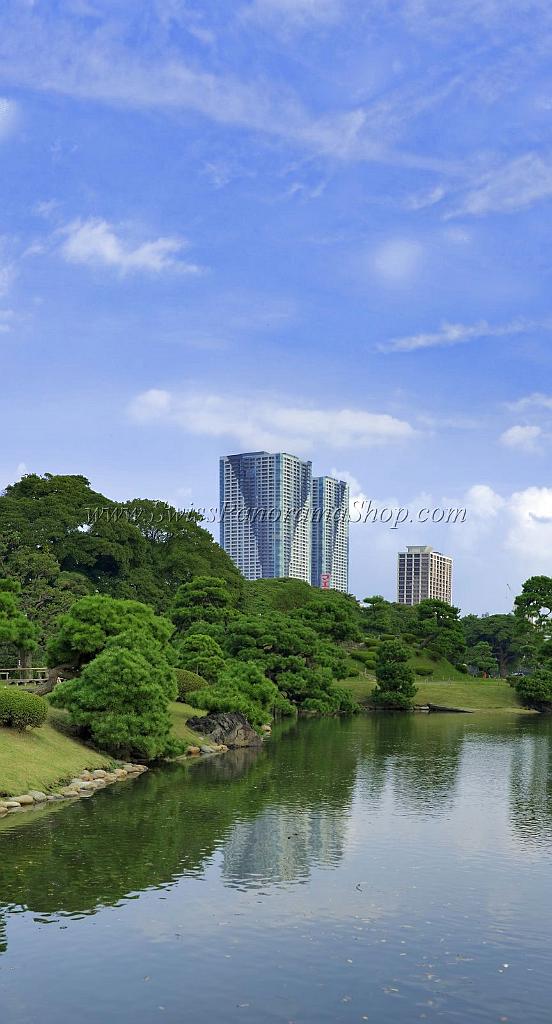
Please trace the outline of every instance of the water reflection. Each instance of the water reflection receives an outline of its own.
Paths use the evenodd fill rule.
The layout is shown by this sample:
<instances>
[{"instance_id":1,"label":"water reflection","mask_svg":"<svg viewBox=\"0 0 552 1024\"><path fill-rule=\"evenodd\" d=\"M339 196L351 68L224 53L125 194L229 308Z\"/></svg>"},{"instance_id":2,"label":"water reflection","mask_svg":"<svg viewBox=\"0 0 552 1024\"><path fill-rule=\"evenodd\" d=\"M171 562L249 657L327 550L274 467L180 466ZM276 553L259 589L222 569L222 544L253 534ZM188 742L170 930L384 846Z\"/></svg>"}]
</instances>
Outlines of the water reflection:
<instances>
[{"instance_id":1,"label":"water reflection","mask_svg":"<svg viewBox=\"0 0 552 1024\"><path fill-rule=\"evenodd\" d=\"M384 801L395 812L424 821L453 814L461 786L467 787L474 764L480 770L477 785L485 785L485 772L495 773L498 751L507 753L505 783L513 841L524 846L552 844L552 723L544 720L380 715L348 721L307 721L289 726L261 751L240 751L189 766L174 766L153 772L136 783L105 790L93 799L48 812L10 817L0 823L0 893L5 915L25 909L41 915L88 915L150 889L168 888L185 875L201 876L217 851L221 851L221 878L226 885L242 888L307 881L316 868L336 868L347 853L349 836L361 823L378 822ZM6 934L0 905L0 953L6 950Z\"/></svg>"}]
</instances>

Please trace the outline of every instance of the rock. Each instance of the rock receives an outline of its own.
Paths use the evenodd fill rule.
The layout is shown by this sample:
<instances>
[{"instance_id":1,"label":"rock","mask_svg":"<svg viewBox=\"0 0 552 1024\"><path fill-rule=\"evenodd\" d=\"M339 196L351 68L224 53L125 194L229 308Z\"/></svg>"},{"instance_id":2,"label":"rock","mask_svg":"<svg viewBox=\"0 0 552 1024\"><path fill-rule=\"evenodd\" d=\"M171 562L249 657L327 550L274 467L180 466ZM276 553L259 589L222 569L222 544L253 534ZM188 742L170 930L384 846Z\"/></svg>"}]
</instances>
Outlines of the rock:
<instances>
[{"instance_id":1,"label":"rock","mask_svg":"<svg viewBox=\"0 0 552 1024\"><path fill-rule=\"evenodd\" d=\"M21 806L18 800L10 798L11 799L5 800L3 801L4 805L5 806L9 809L10 809Z\"/></svg>"},{"instance_id":2,"label":"rock","mask_svg":"<svg viewBox=\"0 0 552 1024\"><path fill-rule=\"evenodd\" d=\"M18 796L13 798L19 805L24 806L28 806L34 803L33 797L29 794L24 794L26 795Z\"/></svg>"},{"instance_id":3,"label":"rock","mask_svg":"<svg viewBox=\"0 0 552 1024\"><path fill-rule=\"evenodd\" d=\"M34 802L45 802L47 799L47 795L40 791L34 791L30 790L29 794L33 799Z\"/></svg>"},{"instance_id":4,"label":"rock","mask_svg":"<svg viewBox=\"0 0 552 1024\"><path fill-rule=\"evenodd\" d=\"M200 747L198 746L189 746L187 749L186 754L189 756L196 756L200 755L201 751Z\"/></svg>"},{"instance_id":5,"label":"rock","mask_svg":"<svg viewBox=\"0 0 552 1024\"><path fill-rule=\"evenodd\" d=\"M261 725L261 732L266 733L271 733L272 729L272 728L268 723Z\"/></svg>"},{"instance_id":6,"label":"rock","mask_svg":"<svg viewBox=\"0 0 552 1024\"><path fill-rule=\"evenodd\" d=\"M200 748L201 753L206 755L210 755L216 753L216 748L213 747L208 745L202 745Z\"/></svg>"},{"instance_id":7,"label":"rock","mask_svg":"<svg viewBox=\"0 0 552 1024\"><path fill-rule=\"evenodd\" d=\"M76 797L79 795L80 789L73 786L68 786L63 788L60 792L62 796L67 797Z\"/></svg>"},{"instance_id":8,"label":"rock","mask_svg":"<svg viewBox=\"0 0 552 1024\"><path fill-rule=\"evenodd\" d=\"M263 744L260 736L255 732L244 715L239 712L229 712L225 713L214 713L201 717L190 718L186 724L196 732L208 737L214 744L223 744L230 748L245 747L259 747Z\"/></svg>"},{"instance_id":9,"label":"rock","mask_svg":"<svg viewBox=\"0 0 552 1024\"><path fill-rule=\"evenodd\" d=\"M102 769L95 769L91 774L92 780L103 780L107 778L107 772Z\"/></svg>"},{"instance_id":10,"label":"rock","mask_svg":"<svg viewBox=\"0 0 552 1024\"><path fill-rule=\"evenodd\" d=\"M127 774L126 770L122 768L118 768L114 769L113 774L116 778L118 780L124 778L126 778Z\"/></svg>"}]
</instances>

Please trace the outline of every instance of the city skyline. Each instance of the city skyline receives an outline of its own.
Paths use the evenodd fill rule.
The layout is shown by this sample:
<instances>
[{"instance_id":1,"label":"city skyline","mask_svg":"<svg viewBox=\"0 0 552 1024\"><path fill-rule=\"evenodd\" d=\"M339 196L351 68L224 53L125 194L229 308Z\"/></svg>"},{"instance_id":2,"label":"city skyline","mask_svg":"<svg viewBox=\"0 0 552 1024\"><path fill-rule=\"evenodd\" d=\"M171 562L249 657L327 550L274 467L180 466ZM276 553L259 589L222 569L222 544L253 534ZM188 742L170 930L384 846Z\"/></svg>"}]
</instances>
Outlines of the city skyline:
<instances>
[{"instance_id":1,"label":"city skyline","mask_svg":"<svg viewBox=\"0 0 552 1024\"><path fill-rule=\"evenodd\" d=\"M219 461L220 544L247 579L294 577L324 589L348 590L348 549L349 495L347 483L327 477L313 477L311 460L305 461L287 452L254 451L222 456Z\"/></svg>"}]
</instances>

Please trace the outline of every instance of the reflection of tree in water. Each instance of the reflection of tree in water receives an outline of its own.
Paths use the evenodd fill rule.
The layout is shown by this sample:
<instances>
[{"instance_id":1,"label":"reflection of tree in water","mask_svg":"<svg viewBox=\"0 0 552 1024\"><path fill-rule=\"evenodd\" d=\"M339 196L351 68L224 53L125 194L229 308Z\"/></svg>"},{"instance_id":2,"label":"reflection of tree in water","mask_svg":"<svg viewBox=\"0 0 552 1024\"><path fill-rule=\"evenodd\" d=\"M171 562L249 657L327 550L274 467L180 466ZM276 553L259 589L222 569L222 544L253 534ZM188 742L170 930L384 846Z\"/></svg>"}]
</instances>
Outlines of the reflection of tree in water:
<instances>
[{"instance_id":1,"label":"reflection of tree in water","mask_svg":"<svg viewBox=\"0 0 552 1024\"><path fill-rule=\"evenodd\" d=\"M362 793L371 800L379 800L388 784L392 788L395 804L407 811L429 815L440 814L449 808L455 792L466 725L458 721L461 716L445 715L437 717L428 715L382 713L371 716L363 747L363 758L359 776Z\"/></svg>"},{"instance_id":2,"label":"reflection of tree in water","mask_svg":"<svg viewBox=\"0 0 552 1024\"><path fill-rule=\"evenodd\" d=\"M7 948L6 921L3 913L0 909L0 954L6 952Z\"/></svg>"},{"instance_id":3,"label":"reflection of tree in water","mask_svg":"<svg viewBox=\"0 0 552 1024\"><path fill-rule=\"evenodd\" d=\"M540 717L525 723L525 728L514 748L510 772L510 811L512 825L518 840L524 844L531 845L552 844L552 721L547 717Z\"/></svg>"},{"instance_id":4,"label":"reflection of tree in water","mask_svg":"<svg viewBox=\"0 0 552 1024\"><path fill-rule=\"evenodd\" d=\"M238 751L190 766L168 766L131 783L111 788L92 798L44 815L5 819L0 831L2 894L8 904L44 914L86 914L150 887L165 887L185 873L201 871L206 859L227 840L236 819L253 821L269 803L277 815L281 806L316 819L319 806L330 807L335 817L349 799L354 782L355 756L323 729L326 724L339 734L339 723L322 724L321 734L314 744L308 742L301 729L295 732L286 757L287 735L279 741L272 757L268 751ZM308 856L316 856L316 842ZM305 733L310 732L310 723L305 723Z\"/></svg>"}]
</instances>

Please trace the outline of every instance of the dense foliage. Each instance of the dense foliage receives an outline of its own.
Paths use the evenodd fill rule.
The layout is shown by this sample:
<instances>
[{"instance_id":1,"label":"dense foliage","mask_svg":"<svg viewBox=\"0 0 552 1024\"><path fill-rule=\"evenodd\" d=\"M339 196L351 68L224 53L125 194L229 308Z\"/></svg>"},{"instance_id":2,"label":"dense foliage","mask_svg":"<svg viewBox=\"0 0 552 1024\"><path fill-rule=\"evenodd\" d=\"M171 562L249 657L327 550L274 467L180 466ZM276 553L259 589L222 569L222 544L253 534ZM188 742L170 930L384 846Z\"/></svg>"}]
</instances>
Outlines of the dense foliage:
<instances>
[{"instance_id":1,"label":"dense foliage","mask_svg":"<svg viewBox=\"0 0 552 1024\"><path fill-rule=\"evenodd\" d=\"M27 727L32 728L40 727L45 721L47 716L48 704L42 697L10 686L0 686L0 726L13 728L23 732Z\"/></svg>"},{"instance_id":2,"label":"dense foliage","mask_svg":"<svg viewBox=\"0 0 552 1024\"><path fill-rule=\"evenodd\" d=\"M158 613L167 612L180 586L204 574L224 579L234 597L241 595L243 581L232 561L199 524L200 517L194 512L179 512L165 503L138 499L119 505L92 489L84 476L43 475L28 474L0 495L0 574L19 582L23 586L22 609L37 628L40 648L44 650L59 615L67 611L78 597L96 593L146 602Z\"/></svg>"},{"instance_id":3,"label":"dense foliage","mask_svg":"<svg viewBox=\"0 0 552 1024\"><path fill-rule=\"evenodd\" d=\"M216 685L189 694L189 701L195 706L216 712L241 711L255 727L267 722L277 714L290 715L296 713L293 704L284 697L276 685L267 678L259 667L250 662L239 663L235 661L223 671Z\"/></svg>"},{"instance_id":4,"label":"dense foliage","mask_svg":"<svg viewBox=\"0 0 552 1024\"><path fill-rule=\"evenodd\" d=\"M73 722L92 743L118 756L152 759L174 752L175 746L170 736L169 703L178 695L173 652L169 642L174 629L169 620L155 614L152 608L138 602L95 595L78 600L69 613L61 616L57 631L51 639L49 649L52 660L72 664L75 674L74 678L58 684L51 697L54 706L67 708Z\"/></svg>"},{"instance_id":5,"label":"dense foliage","mask_svg":"<svg viewBox=\"0 0 552 1024\"><path fill-rule=\"evenodd\" d=\"M372 700L376 705L390 709L407 710L413 706L414 698L417 692L414 682L414 673L408 662L410 655L408 648L398 639L386 639L380 644L376 660L376 678L377 684L372 694Z\"/></svg>"},{"instance_id":6,"label":"dense foliage","mask_svg":"<svg viewBox=\"0 0 552 1024\"><path fill-rule=\"evenodd\" d=\"M0 579L0 649L9 662L20 661L23 665L27 663L32 653L36 648L37 629L20 609L21 586L18 581L11 579Z\"/></svg>"},{"instance_id":7,"label":"dense foliage","mask_svg":"<svg viewBox=\"0 0 552 1024\"><path fill-rule=\"evenodd\" d=\"M189 696L191 692L205 689L209 685L206 679L194 672L186 669L176 669L176 677L178 692L177 700L183 703L189 703Z\"/></svg>"}]
</instances>

